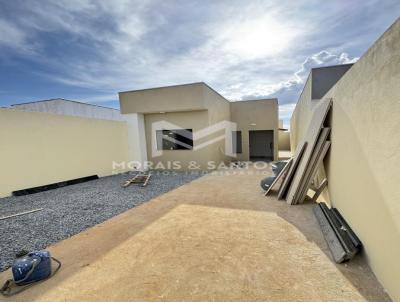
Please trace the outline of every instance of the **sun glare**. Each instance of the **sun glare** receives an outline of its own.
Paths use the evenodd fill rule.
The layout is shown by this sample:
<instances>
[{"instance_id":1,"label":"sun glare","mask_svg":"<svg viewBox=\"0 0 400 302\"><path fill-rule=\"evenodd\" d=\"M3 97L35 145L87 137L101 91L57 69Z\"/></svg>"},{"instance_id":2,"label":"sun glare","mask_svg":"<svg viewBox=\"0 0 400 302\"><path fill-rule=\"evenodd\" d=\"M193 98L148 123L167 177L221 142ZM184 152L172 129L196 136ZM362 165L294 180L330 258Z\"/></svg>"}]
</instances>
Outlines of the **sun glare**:
<instances>
[{"instance_id":1,"label":"sun glare","mask_svg":"<svg viewBox=\"0 0 400 302\"><path fill-rule=\"evenodd\" d=\"M299 32L293 27L282 24L271 18L263 18L259 19L236 23L228 28L224 37L225 43L224 47L226 51L238 56L243 59L253 59L272 56L282 52L288 48L295 37Z\"/></svg>"}]
</instances>

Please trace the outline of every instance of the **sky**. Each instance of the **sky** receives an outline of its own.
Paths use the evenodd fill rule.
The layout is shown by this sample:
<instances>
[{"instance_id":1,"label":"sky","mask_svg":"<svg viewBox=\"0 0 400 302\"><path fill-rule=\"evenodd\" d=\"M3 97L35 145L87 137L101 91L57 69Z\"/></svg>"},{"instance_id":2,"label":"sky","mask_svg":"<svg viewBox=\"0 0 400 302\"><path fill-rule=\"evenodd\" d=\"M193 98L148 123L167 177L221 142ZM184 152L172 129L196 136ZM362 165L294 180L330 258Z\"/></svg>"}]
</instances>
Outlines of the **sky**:
<instances>
[{"instance_id":1,"label":"sky","mask_svg":"<svg viewBox=\"0 0 400 302\"><path fill-rule=\"evenodd\" d=\"M311 68L356 62L373 43L399 17L400 0L333 0L329 1L297 0L242 1L230 0L211 1L119 0L0 0L0 107L23 102L55 98L71 99L115 108L119 108L118 92L123 91L196 82L205 82L231 101L277 97L280 105L279 114L287 127L291 115Z\"/></svg>"}]
</instances>

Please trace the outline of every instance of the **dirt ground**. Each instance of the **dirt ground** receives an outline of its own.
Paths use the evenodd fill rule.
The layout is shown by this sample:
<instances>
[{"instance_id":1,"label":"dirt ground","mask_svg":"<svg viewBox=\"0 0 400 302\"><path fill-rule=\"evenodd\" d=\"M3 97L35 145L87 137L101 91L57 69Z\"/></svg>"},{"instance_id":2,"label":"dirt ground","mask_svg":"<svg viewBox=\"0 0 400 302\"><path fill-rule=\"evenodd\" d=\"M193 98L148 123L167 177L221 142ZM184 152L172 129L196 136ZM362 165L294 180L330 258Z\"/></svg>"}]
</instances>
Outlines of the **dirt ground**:
<instances>
[{"instance_id":1,"label":"dirt ground","mask_svg":"<svg viewBox=\"0 0 400 302\"><path fill-rule=\"evenodd\" d=\"M275 194L265 198L258 183L263 176L251 169L235 169L225 173L216 173L205 176L158 197L109 220L50 247L52 254L63 262L62 270L53 278L6 300L13 301L170 301L390 301L368 267L362 255L345 265L337 265L331 261L329 252L312 212L312 204L291 206L277 200ZM8 270L0 275L1 282L11 275Z\"/></svg>"}]
</instances>

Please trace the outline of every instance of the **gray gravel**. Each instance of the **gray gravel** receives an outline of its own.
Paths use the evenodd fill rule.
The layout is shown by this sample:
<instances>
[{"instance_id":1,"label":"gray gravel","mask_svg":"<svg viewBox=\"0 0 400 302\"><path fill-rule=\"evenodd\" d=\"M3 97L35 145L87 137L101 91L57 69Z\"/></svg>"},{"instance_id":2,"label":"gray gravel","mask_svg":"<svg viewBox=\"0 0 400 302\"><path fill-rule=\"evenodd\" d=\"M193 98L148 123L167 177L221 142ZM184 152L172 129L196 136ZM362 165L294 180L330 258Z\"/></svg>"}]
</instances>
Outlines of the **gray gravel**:
<instances>
[{"instance_id":1,"label":"gray gravel","mask_svg":"<svg viewBox=\"0 0 400 302\"><path fill-rule=\"evenodd\" d=\"M73 185L49 191L18 197L8 197L0 199L0 217L39 208L45 208L42 211L0 221L0 271L4 271L11 265L16 253L23 249L29 251L43 249L52 244L69 237L147 201L161 194L169 191L204 175L200 172L152 171L152 176L147 187L143 187L133 184L126 188L121 188L121 184L133 175L123 174L106 177L80 184Z\"/></svg>"}]
</instances>

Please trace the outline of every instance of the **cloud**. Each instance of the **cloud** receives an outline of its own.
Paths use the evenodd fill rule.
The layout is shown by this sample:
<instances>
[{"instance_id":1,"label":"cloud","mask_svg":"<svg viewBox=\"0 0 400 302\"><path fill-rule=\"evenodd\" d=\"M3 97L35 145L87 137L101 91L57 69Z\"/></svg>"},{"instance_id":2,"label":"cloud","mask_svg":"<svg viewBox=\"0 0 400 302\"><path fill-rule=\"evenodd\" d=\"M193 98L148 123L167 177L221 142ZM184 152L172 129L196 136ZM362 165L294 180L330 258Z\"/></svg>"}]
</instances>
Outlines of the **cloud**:
<instances>
[{"instance_id":1,"label":"cloud","mask_svg":"<svg viewBox=\"0 0 400 302\"><path fill-rule=\"evenodd\" d=\"M306 58L298 70L293 73L289 78L276 84L268 85L264 87L255 87L252 94L251 88L247 88L248 92L247 94L242 95L241 99L247 99L278 98L280 105L296 103L309 73L312 68L319 67L337 65L353 63L357 61L359 57L350 58L347 53L335 54L326 50L322 50ZM236 86L237 87L241 90L241 86Z\"/></svg>"},{"instance_id":2,"label":"cloud","mask_svg":"<svg viewBox=\"0 0 400 302\"><path fill-rule=\"evenodd\" d=\"M400 4L394 0L386 0L384 4L375 0L334 1L300 0L296 1L284 0L257 1L225 0L218 1L104 0L31 0L27 6L24 0L3 1L0 16L0 60L9 58L18 59L25 72L72 88L81 88L89 93L75 96L86 100L87 95L93 95L92 102L106 102L119 91L199 81L205 81L230 100L270 97L278 97L285 114L297 100L304 84L305 78L312 67L350 63L363 53L382 30L389 25ZM34 62L30 66L27 61Z\"/></svg>"},{"instance_id":3,"label":"cloud","mask_svg":"<svg viewBox=\"0 0 400 302\"><path fill-rule=\"evenodd\" d=\"M16 28L30 38L27 42L38 41L44 50L32 59L47 66L46 73L54 80L70 85L95 89L99 87L116 91L135 88L199 81L216 82L229 70L246 61L251 62L255 60L270 58L288 51L295 41L305 32L306 21L300 25L289 17L290 10L277 5L278 1L271 1L269 5L254 2L244 5L228 5L238 1L222 1L218 3L207 4L191 1L178 5L173 1L169 4L157 0L143 1L117 0L112 2L105 0L95 1L32 1L29 6L23 6L23 2L16 0L22 8L13 21ZM76 49L76 53L71 53L66 48L61 50L63 58L48 55L47 50L59 45L68 47L68 42ZM50 44L53 33L61 37L54 43ZM280 22L287 15L286 23ZM91 53L85 54L89 49Z\"/></svg>"},{"instance_id":4,"label":"cloud","mask_svg":"<svg viewBox=\"0 0 400 302\"><path fill-rule=\"evenodd\" d=\"M347 53L335 54L326 50L322 50L306 58L298 70L293 73L289 78L276 84L266 85L257 85L254 87L248 86L246 88L244 84L237 84L232 86L224 93L228 94L231 93L240 95L243 91L247 91L247 94L241 94L240 100L271 98L278 98L279 104L279 113L280 119L283 119L285 127L289 127L289 121L293 110L303 88L308 75L312 68L353 63L357 61L358 57L350 58Z\"/></svg>"},{"instance_id":5,"label":"cloud","mask_svg":"<svg viewBox=\"0 0 400 302\"><path fill-rule=\"evenodd\" d=\"M78 99L81 101L89 103L93 103L97 104L106 103L113 101L117 102L118 100L118 94L117 93L113 94L110 94L96 95L81 97L77 97L73 99Z\"/></svg>"},{"instance_id":6,"label":"cloud","mask_svg":"<svg viewBox=\"0 0 400 302\"><path fill-rule=\"evenodd\" d=\"M18 50L21 52L25 52L31 49L29 46L26 42L26 37L25 33L12 23L6 20L2 19L0 19L0 46L7 47Z\"/></svg>"},{"instance_id":7,"label":"cloud","mask_svg":"<svg viewBox=\"0 0 400 302\"><path fill-rule=\"evenodd\" d=\"M351 59L347 53L342 53L339 55L334 54L326 50L323 50L307 58L303 63L300 70L295 73L295 77L300 80L306 78L311 68L327 66L336 65L355 63L359 58L357 57Z\"/></svg>"}]
</instances>

